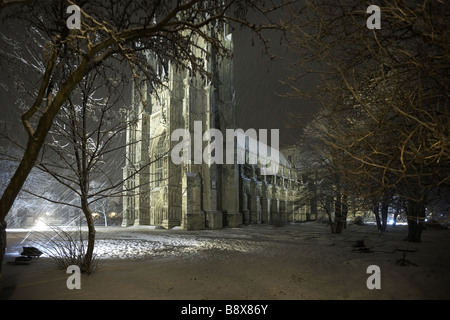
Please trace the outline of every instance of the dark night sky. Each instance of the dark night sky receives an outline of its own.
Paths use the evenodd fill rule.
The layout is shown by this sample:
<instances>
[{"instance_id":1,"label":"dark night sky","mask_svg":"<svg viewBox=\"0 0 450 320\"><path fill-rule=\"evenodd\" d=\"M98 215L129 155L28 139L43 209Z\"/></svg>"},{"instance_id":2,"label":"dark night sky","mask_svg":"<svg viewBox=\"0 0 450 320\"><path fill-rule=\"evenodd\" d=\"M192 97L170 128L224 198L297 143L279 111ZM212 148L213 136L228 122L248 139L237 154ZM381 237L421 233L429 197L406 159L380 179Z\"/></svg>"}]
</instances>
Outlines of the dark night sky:
<instances>
[{"instance_id":1,"label":"dark night sky","mask_svg":"<svg viewBox=\"0 0 450 320\"><path fill-rule=\"evenodd\" d=\"M279 81L286 81L289 74L289 67L296 58L292 50L288 50L288 44L285 38L280 44L280 34L272 33L271 42L271 52L277 56L272 60L263 51L261 44L256 38L252 46L252 35L248 30L235 31L233 35L234 43L234 79L237 104L237 127L244 129L252 128L259 129L280 129L280 146L291 144L298 140L301 130L287 128L287 124L293 121L291 113L309 116L315 110L311 103L291 98L280 96L291 90Z\"/></svg>"},{"instance_id":2,"label":"dark night sky","mask_svg":"<svg viewBox=\"0 0 450 320\"><path fill-rule=\"evenodd\" d=\"M279 82L287 78L289 65L295 57L287 48L286 40L280 43L280 34L271 33L271 52L277 56L273 61L263 51L261 43L256 38L252 42L252 33L247 30L237 30L233 33L234 47L234 81L237 105L237 127L245 130L249 128L262 129L280 129L280 146L292 144L299 138L299 129L288 129L287 124L292 118L289 113L308 114L313 110L311 106L299 100L279 96L290 90ZM5 105L14 106L12 99L4 90L0 89L0 97L3 109ZM9 114L16 122L19 114ZM4 83L4 72L2 72L2 79Z\"/></svg>"}]
</instances>

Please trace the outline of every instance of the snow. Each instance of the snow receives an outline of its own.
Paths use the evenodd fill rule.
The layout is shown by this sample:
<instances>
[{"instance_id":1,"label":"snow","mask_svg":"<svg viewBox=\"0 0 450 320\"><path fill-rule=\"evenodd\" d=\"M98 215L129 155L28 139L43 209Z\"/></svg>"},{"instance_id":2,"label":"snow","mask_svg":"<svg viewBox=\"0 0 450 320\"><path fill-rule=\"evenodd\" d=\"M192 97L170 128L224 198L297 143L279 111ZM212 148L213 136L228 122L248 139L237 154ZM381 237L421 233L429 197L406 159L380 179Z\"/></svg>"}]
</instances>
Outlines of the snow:
<instances>
[{"instance_id":1,"label":"snow","mask_svg":"<svg viewBox=\"0 0 450 320\"><path fill-rule=\"evenodd\" d=\"M407 226L389 226L387 232L380 234L373 225L360 226L350 225L339 235L330 234L328 226L312 222L277 227L268 225L252 225L241 228L227 228L219 230L186 231L144 227L97 227L96 254L99 260L99 270L91 275L81 275L81 290L69 290L66 286L67 270L58 270L45 255L26 265L9 264L20 254L22 246L39 245L38 231L8 229L8 245L3 270L3 288L1 294L2 299L174 299L284 299L450 299L450 293L450 230L424 230L422 243L410 243L405 241ZM367 289L366 282L369 276L366 269L373 264L380 267L381 289ZM357 240L364 240L364 244L370 249L369 253L355 251L353 247ZM403 256L413 264L401 267L397 262Z\"/></svg>"}]
</instances>

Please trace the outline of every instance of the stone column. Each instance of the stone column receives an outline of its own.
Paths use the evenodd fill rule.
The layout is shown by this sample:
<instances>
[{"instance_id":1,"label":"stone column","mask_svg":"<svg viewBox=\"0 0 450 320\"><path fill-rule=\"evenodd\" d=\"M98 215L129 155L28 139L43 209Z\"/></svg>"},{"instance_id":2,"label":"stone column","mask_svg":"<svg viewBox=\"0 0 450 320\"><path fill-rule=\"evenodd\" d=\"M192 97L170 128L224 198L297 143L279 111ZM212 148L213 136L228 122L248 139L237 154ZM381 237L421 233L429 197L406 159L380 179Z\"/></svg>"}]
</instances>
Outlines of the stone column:
<instances>
[{"instance_id":1,"label":"stone column","mask_svg":"<svg viewBox=\"0 0 450 320\"><path fill-rule=\"evenodd\" d=\"M262 186L261 207L261 222L264 223L268 223L270 218L270 207L271 203L270 198L270 189L271 187L267 181L263 181Z\"/></svg>"},{"instance_id":2,"label":"stone column","mask_svg":"<svg viewBox=\"0 0 450 320\"><path fill-rule=\"evenodd\" d=\"M201 209L201 181L200 177L197 173L185 172L183 176L182 183L182 217L181 228L185 230L200 230L205 229L205 213Z\"/></svg>"},{"instance_id":3,"label":"stone column","mask_svg":"<svg viewBox=\"0 0 450 320\"><path fill-rule=\"evenodd\" d=\"M279 187L273 184L272 189L271 208L270 212L271 216L270 223L278 223L280 220L280 213L279 202L280 204L279 195Z\"/></svg>"},{"instance_id":4,"label":"stone column","mask_svg":"<svg viewBox=\"0 0 450 320\"><path fill-rule=\"evenodd\" d=\"M260 197L261 191L260 192L261 187L261 182L258 181L254 178L252 178L250 184L250 223L261 223L261 195Z\"/></svg>"},{"instance_id":5,"label":"stone column","mask_svg":"<svg viewBox=\"0 0 450 320\"><path fill-rule=\"evenodd\" d=\"M239 196L239 173L237 169L237 165L224 164L222 167L222 208L224 215L223 227L242 227L243 218L242 213L239 212L240 201Z\"/></svg>"},{"instance_id":6,"label":"stone column","mask_svg":"<svg viewBox=\"0 0 450 320\"><path fill-rule=\"evenodd\" d=\"M250 186L250 179L246 178L245 175L241 175L241 189L240 200L241 210L243 218L243 223L245 224L249 224L250 222L249 200Z\"/></svg>"},{"instance_id":7,"label":"stone column","mask_svg":"<svg viewBox=\"0 0 450 320\"><path fill-rule=\"evenodd\" d=\"M298 216L294 208L294 190L291 189L291 185L290 183L289 188L287 191L287 198L288 200L287 205L288 203L287 209L287 213L289 217L288 221L296 221L298 220Z\"/></svg>"},{"instance_id":8,"label":"stone column","mask_svg":"<svg viewBox=\"0 0 450 320\"><path fill-rule=\"evenodd\" d=\"M132 203L134 196L134 191L132 190L133 180L132 178L128 179L129 175L128 174L128 164L123 169L123 177L124 179L122 197L122 227L127 227L133 224L134 220L134 217L132 213Z\"/></svg>"},{"instance_id":9,"label":"stone column","mask_svg":"<svg viewBox=\"0 0 450 320\"><path fill-rule=\"evenodd\" d=\"M282 187L280 189L280 202L279 207L280 217L280 221L281 223L285 223L287 220L287 210L286 212L287 206L286 195L287 193L285 188L283 184Z\"/></svg>"}]
</instances>

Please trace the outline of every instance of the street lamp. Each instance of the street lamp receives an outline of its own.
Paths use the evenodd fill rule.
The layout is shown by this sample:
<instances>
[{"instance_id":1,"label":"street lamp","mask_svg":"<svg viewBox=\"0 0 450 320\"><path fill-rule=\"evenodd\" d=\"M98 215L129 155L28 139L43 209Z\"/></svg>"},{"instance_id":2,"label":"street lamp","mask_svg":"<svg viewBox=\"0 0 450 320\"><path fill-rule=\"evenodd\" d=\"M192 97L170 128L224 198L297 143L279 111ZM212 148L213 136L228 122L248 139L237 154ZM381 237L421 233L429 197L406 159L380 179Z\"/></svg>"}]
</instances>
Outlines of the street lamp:
<instances>
[{"instance_id":1,"label":"street lamp","mask_svg":"<svg viewBox=\"0 0 450 320\"><path fill-rule=\"evenodd\" d=\"M110 212L109 217L113 219L117 217L117 213L115 212Z\"/></svg>"}]
</instances>

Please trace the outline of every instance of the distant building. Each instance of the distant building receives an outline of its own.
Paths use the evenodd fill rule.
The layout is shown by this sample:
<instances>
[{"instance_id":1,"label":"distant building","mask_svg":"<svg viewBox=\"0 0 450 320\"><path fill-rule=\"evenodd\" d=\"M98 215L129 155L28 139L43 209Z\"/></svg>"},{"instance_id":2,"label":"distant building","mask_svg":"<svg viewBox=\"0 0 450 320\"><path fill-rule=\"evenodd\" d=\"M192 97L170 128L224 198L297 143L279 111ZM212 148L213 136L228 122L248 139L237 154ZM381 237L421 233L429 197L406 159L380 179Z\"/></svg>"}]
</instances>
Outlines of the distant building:
<instances>
[{"instance_id":1,"label":"distant building","mask_svg":"<svg viewBox=\"0 0 450 320\"><path fill-rule=\"evenodd\" d=\"M132 114L137 115L137 120L127 129L127 162L123 170L123 176L127 179L123 191L123 213L122 226L141 225L159 225L169 229L176 226L190 230L236 227L251 223L271 223L282 221L302 221L309 217L309 210L306 206L299 207L296 200L300 195L302 184L299 173L283 156L277 175L262 175L259 164L250 164L248 150L244 165L236 162L220 164L196 163L193 158L194 149L190 155L191 163L176 164L172 161L170 151L180 143L172 140L171 136L175 129L183 129L193 137L196 127L201 121L202 133L212 128L218 129L225 134L226 129L236 129L236 103L234 97L232 60L223 58L219 60L210 49L210 55L203 57L207 70L215 76L215 82L209 83L204 79L192 75L186 70L169 68L168 80L165 87L151 93L145 81L140 88L133 88ZM233 48L231 34L218 35L227 47ZM147 97L147 104L143 105L138 93ZM202 151L209 145L210 141L201 141ZM198 43L202 47L207 47L207 43ZM236 150L243 146L235 145Z\"/></svg>"}]
</instances>

